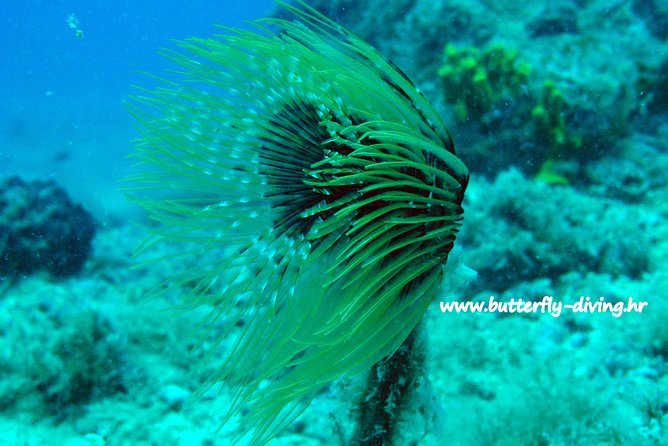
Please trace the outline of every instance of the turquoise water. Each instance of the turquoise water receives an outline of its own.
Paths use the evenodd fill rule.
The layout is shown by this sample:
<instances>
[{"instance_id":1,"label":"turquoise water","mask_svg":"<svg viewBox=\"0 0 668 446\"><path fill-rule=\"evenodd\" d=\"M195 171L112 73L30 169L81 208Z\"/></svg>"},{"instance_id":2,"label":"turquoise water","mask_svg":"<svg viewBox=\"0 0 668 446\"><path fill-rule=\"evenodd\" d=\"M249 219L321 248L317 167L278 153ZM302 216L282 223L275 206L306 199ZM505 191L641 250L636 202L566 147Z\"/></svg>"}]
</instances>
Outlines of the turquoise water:
<instances>
[{"instance_id":1,"label":"turquoise water","mask_svg":"<svg viewBox=\"0 0 668 446\"><path fill-rule=\"evenodd\" d=\"M124 158L131 153L136 134L131 117L124 106L135 85L144 84L147 78L140 72L158 73L168 65L157 53L159 48L170 46L173 40L216 33L214 25L241 26L243 22L267 15L274 5L267 0L258 2L228 1L218 3L205 1L183 2L166 5L162 2L83 2L69 1L47 2L1 2L0 7L0 53L3 59L0 115L2 119L0 159L0 174L56 178L76 199L100 210L127 210L122 194L116 193L118 179L126 175L129 162ZM74 13L84 37L78 39L76 30L69 26L68 19Z\"/></svg>"}]
</instances>

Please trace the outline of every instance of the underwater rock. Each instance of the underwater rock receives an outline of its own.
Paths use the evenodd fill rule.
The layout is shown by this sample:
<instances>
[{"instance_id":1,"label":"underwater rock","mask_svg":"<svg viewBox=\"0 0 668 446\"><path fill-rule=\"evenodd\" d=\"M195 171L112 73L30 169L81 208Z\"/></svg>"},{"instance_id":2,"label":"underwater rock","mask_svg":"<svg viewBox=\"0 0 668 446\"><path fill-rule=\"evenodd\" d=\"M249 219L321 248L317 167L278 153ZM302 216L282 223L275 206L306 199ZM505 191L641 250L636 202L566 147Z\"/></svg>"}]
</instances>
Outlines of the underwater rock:
<instances>
[{"instance_id":1,"label":"underwater rock","mask_svg":"<svg viewBox=\"0 0 668 446\"><path fill-rule=\"evenodd\" d=\"M657 72L652 74L648 91L649 89L649 101L647 105L648 109L651 113L664 113L668 112L668 75L666 70L668 70L668 57L662 63Z\"/></svg>"},{"instance_id":2,"label":"underwater rock","mask_svg":"<svg viewBox=\"0 0 668 446\"><path fill-rule=\"evenodd\" d=\"M611 197L629 203L640 203L650 191L666 187L668 180L665 176L665 172L668 168L668 157L663 155L659 140L639 133L621 142L620 156L608 156L587 165L584 171L585 177L590 184L589 190L595 194L604 197Z\"/></svg>"},{"instance_id":3,"label":"underwater rock","mask_svg":"<svg viewBox=\"0 0 668 446\"><path fill-rule=\"evenodd\" d=\"M190 397L191 393L186 389L184 387L173 384L166 384L160 391L159 397L166 405L170 411L179 411L183 406L188 398Z\"/></svg>"},{"instance_id":4,"label":"underwater rock","mask_svg":"<svg viewBox=\"0 0 668 446\"><path fill-rule=\"evenodd\" d=\"M556 187L526 178L516 168L500 173L493 184L477 183L479 188L469 195L467 225L462 232L463 261L479 273L479 282L496 291L505 291L521 282L547 278L554 280L569 272L593 271L616 277L623 276L636 279L650 269L649 253L653 242L651 237L652 215L643 213L633 206L579 193L570 187Z\"/></svg>"},{"instance_id":5,"label":"underwater rock","mask_svg":"<svg viewBox=\"0 0 668 446\"><path fill-rule=\"evenodd\" d=\"M27 274L39 270L45 270L56 276L66 276L76 273L81 267L90 253L90 244L95 232L95 228L92 216L79 205L73 203L65 191L53 181L25 181L17 177L10 177L0 181L0 277Z\"/></svg>"},{"instance_id":6,"label":"underwater rock","mask_svg":"<svg viewBox=\"0 0 668 446\"><path fill-rule=\"evenodd\" d=\"M668 38L668 6L664 1L650 0L635 0L632 7L634 12L645 22L645 25L652 35L658 39L665 40Z\"/></svg>"},{"instance_id":7,"label":"underwater rock","mask_svg":"<svg viewBox=\"0 0 668 446\"><path fill-rule=\"evenodd\" d=\"M539 16L535 20L528 24L526 28L532 38L578 32L578 26L576 12L572 7L564 6L553 8L547 8L541 12Z\"/></svg>"},{"instance_id":8,"label":"underwater rock","mask_svg":"<svg viewBox=\"0 0 668 446\"><path fill-rule=\"evenodd\" d=\"M96 299L113 299L113 293L104 290L93 281L78 280L56 283L35 277L24 280L3 297L0 312L0 324L2 331L0 338L0 367L3 371L3 379L0 383L0 407L7 412L19 411L29 419L49 417L58 421L79 416L86 411L88 404L114 395L127 393L126 380L133 372L125 365L124 354L126 345L109 310L92 301ZM4 442L0 433L0 444L16 444Z\"/></svg>"}]
</instances>

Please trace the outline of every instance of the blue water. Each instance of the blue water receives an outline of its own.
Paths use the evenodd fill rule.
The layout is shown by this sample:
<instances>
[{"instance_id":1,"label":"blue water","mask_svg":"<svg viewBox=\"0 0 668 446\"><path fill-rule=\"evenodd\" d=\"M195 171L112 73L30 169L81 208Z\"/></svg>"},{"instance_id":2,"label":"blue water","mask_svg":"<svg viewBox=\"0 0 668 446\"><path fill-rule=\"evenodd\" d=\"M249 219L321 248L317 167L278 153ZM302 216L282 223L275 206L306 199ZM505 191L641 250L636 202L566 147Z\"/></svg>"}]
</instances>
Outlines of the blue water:
<instances>
[{"instance_id":1,"label":"blue water","mask_svg":"<svg viewBox=\"0 0 668 446\"><path fill-rule=\"evenodd\" d=\"M169 62L157 54L159 47L175 47L173 40L195 36L206 37L216 32L214 25L243 26L243 22L268 15L275 5L271 0L246 1L242 0L165 2L156 0L134 1L26 1L0 1L0 175L17 174L25 178L52 178L65 187L74 199L99 212L126 212L128 206L118 188L118 179L124 177L130 162L125 157L132 152L132 139L137 136L132 118L124 107L124 101L135 92L133 85L147 85L147 79L141 72L159 73ZM72 13L77 18L84 37L78 39L76 31L66 21Z\"/></svg>"}]
</instances>

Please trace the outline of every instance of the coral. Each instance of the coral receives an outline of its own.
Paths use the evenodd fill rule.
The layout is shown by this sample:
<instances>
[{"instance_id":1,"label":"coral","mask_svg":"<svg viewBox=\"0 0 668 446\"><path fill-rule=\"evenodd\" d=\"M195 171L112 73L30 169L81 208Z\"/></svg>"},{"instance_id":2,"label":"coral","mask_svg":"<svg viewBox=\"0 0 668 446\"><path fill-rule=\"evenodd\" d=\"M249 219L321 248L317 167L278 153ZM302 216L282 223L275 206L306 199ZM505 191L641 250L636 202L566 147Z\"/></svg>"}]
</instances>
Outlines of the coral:
<instances>
[{"instance_id":1,"label":"coral","mask_svg":"<svg viewBox=\"0 0 668 446\"><path fill-rule=\"evenodd\" d=\"M529 124L532 130L532 136L537 145L546 149L544 154L538 159L544 159L536 176L537 180L552 184L569 184L569 179L555 170L555 161L560 160L577 158L584 150L584 146L582 136L568 125L566 119L571 110L565 100L562 91L558 89L553 81L547 79L543 84L542 92L538 96L537 102L531 110Z\"/></svg>"},{"instance_id":2,"label":"coral","mask_svg":"<svg viewBox=\"0 0 668 446\"><path fill-rule=\"evenodd\" d=\"M0 277L7 276L12 277L42 269L58 276L64 276L76 273L80 269L90 253L90 244L95 232L93 220L90 214L79 205L72 203L65 191L52 181L39 181L27 182L17 177L9 177L0 182L0 260Z\"/></svg>"},{"instance_id":3,"label":"coral","mask_svg":"<svg viewBox=\"0 0 668 446\"><path fill-rule=\"evenodd\" d=\"M79 296L56 283L49 284L33 277L21 282L1 304L3 335L0 339L0 366L5 377L0 388L0 407L6 409L27 410L40 416L52 416L62 418L81 411L83 406L97 399L125 391L123 376L124 363L120 340L115 334L110 321L99 309L87 308L86 295Z\"/></svg>"},{"instance_id":4,"label":"coral","mask_svg":"<svg viewBox=\"0 0 668 446\"><path fill-rule=\"evenodd\" d=\"M239 31L209 39L191 39L180 44L185 54L168 54L180 67L180 78L138 98L134 111L144 130L137 154L144 170L130 179L137 185L132 198L144 206L160 226L151 230L157 240L183 241L184 257L204 257L206 253L216 253L217 262L172 278L169 286L195 285L188 297L191 305L204 304L212 306L211 322L222 320L219 339L234 339L223 368L212 380L223 380L236 391L227 420L247 405L244 419L252 444L268 441L297 417L323 386L346 373L364 370L397 350L418 323L437 292L463 211L461 204L468 181L468 170L456 154L449 134L438 115L405 74L373 48L303 3L301 9L284 5L300 22L275 19L258 24L259 32ZM221 260L231 250L231 259Z\"/></svg>"},{"instance_id":5,"label":"coral","mask_svg":"<svg viewBox=\"0 0 668 446\"><path fill-rule=\"evenodd\" d=\"M450 443L465 445L512 445L521 444L586 445L592 444L623 445L664 444L645 440L641 428L652 427L652 420L666 422L668 414L657 411L656 395L664 389L667 378L665 360L658 350L656 359L648 356L656 337L663 337L666 333L664 296L660 292L665 283L665 276L649 282L586 272L563 275L558 282L545 279L522 283L502 293L507 297L537 300L546 293L565 303L573 303L582 292L593 293L612 299L631 295L651 302L643 313L613 317L608 314L563 314L558 319L547 315L504 315L491 313L470 315L443 315L429 312L425 322L430 346L425 372L444 406L440 413L450 414L440 418ZM642 400L637 409L631 400L639 396L650 397L650 407ZM454 292L452 296L472 295L469 287ZM553 419L563 419L563 423L555 424ZM508 435L498 435L499 429L504 430ZM654 434L662 432L654 426ZM471 412L480 415L471 419Z\"/></svg>"},{"instance_id":6,"label":"coral","mask_svg":"<svg viewBox=\"0 0 668 446\"><path fill-rule=\"evenodd\" d=\"M482 171L495 171L498 164L507 164L509 160L530 174L540 173L540 178L547 179L546 171L561 161L575 161L581 166L611 151L626 132L631 111L636 107L637 96L629 85L601 76L610 86L612 93L607 94L599 79L592 80L587 71L580 75L570 66L569 71L556 73L547 70L531 51L526 51L520 56L516 50L511 50L500 44L477 46L458 47L451 43L446 45L442 64L437 73L445 101L451 105L451 110L458 125L457 130L461 143L471 147L467 154ZM575 49L590 58L588 46L583 43ZM593 83L601 93L594 97L590 87L583 79ZM646 104L650 108L655 107L652 90ZM564 178L558 181L574 182L574 178L559 172Z\"/></svg>"},{"instance_id":7,"label":"coral","mask_svg":"<svg viewBox=\"0 0 668 446\"><path fill-rule=\"evenodd\" d=\"M618 276L638 277L650 268L648 256L653 242L646 228L650 227L655 218L652 214L623 203L610 203L606 200L578 193L569 187L555 187L528 179L514 169L500 174L492 185L481 182L470 196L468 205L471 212L461 238L464 249L464 262L478 272L483 283L492 290L503 291L520 282L544 278L554 279L570 271L593 271Z\"/></svg>"},{"instance_id":8,"label":"coral","mask_svg":"<svg viewBox=\"0 0 668 446\"><path fill-rule=\"evenodd\" d=\"M504 45L497 44L483 50L473 47L458 48L450 43L445 46L442 66L438 69L438 75L442 82L446 97L446 101L454 105L455 115L461 121L480 118L502 100L517 95L527 81L531 72L530 65L518 59L517 51L508 50Z\"/></svg>"},{"instance_id":9,"label":"coral","mask_svg":"<svg viewBox=\"0 0 668 446\"><path fill-rule=\"evenodd\" d=\"M567 105L562 92L558 89L553 81L546 80L543 84L543 89L539 97L538 102L531 110L532 123L534 128L534 138L548 148L548 159L555 159L582 150L583 146L582 137L568 128L566 124Z\"/></svg>"},{"instance_id":10,"label":"coral","mask_svg":"<svg viewBox=\"0 0 668 446\"><path fill-rule=\"evenodd\" d=\"M458 320L453 332L445 360L448 379L454 382L445 405L450 417L445 422L455 444L507 446L516 445L579 445L603 444L608 445L641 444L621 441L624 436L637 437L632 433L633 424L614 403L619 397L615 392L614 379L602 372L596 360L583 360L576 347L567 343L559 344L557 336L569 336L561 326L550 327L543 323L516 317L502 319L494 318L473 322L469 319ZM477 414L474 421L470 416L471 412ZM602 354L597 352L596 359L600 360ZM555 419L565 420L554 424ZM462 322L470 326L461 326Z\"/></svg>"},{"instance_id":11,"label":"coral","mask_svg":"<svg viewBox=\"0 0 668 446\"><path fill-rule=\"evenodd\" d=\"M51 411L62 415L63 411L87 403L96 398L118 392L125 392L119 368L121 363L120 356L114 341L111 328L102 316L93 312L82 312L70 319L65 327L59 331L59 336L38 355L34 357L33 370L37 387Z\"/></svg>"},{"instance_id":12,"label":"coral","mask_svg":"<svg viewBox=\"0 0 668 446\"><path fill-rule=\"evenodd\" d=\"M551 171L555 160L576 158L582 154L584 145L582 136L572 124L576 109L566 101L564 94L552 80L543 80L541 91L535 92L530 81L531 71L529 64L519 59L517 51L512 51L499 44L483 49L472 47L458 48L452 44L447 44L444 51L444 64L437 70L445 93L446 101L452 105L456 120L476 126L483 125L496 130L509 127L507 115L521 116L521 124L531 135L530 140L545 150L533 159L545 163L538 172L538 179L553 183L567 183L568 179Z\"/></svg>"}]
</instances>

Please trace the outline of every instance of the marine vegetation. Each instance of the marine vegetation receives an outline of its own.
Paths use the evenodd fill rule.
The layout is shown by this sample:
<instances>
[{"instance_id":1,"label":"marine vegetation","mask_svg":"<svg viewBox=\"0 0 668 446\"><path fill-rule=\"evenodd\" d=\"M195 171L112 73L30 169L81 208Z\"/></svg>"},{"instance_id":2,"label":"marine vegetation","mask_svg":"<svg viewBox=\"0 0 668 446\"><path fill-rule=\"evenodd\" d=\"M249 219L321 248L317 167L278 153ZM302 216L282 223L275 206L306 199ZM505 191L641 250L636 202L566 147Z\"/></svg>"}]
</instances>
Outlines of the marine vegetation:
<instances>
[{"instance_id":1,"label":"marine vegetation","mask_svg":"<svg viewBox=\"0 0 668 446\"><path fill-rule=\"evenodd\" d=\"M532 163L540 166L535 178L550 184L569 184L569 179L559 173L558 162L566 160L580 159L588 155L594 145L592 141L585 142L575 117L583 113L565 94L553 79L542 79L532 72L531 66L519 57L517 50L507 48L498 42L482 49L472 46L458 47L450 43L445 46L442 64L437 71L446 100L451 105L454 116L460 124L474 128L473 134L480 144L480 124L487 130L493 129L494 139L486 143L499 152L499 142L507 135L506 144L514 151L513 156L517 156L516 147L522 144L534 145L540 151L532 154ZM486 158L490 158L488 147L482 151ZM524 135L522 140L517 140L516 134Z\"/></svg>"},{"instance_id":2,"label":"marine vegetation","mask_svg":"<svg viewBox=\"0 0 668 446\"><path fill-rule=\"evenodd\" d=\"M469 119L478 119L491 110L499 102L519 94L527 82L531 72L531 68L526 62L519 60L517 51L508 49L500 44L496 44L486 49L482 50L475 47L467 47L459 48L452 44L447 44L444 50L443 63L438 70L438 75L442 83L446 96L446 100L454 105L455 116L461 121Z\"/></svg>"},{"instance_id":3,"label":"marine vegetation","mask_svg":"<svg viewBox=\"0 0 668 446\"><path fill-rule=\"evenodd\" d=\"M221 381L236 391L226 420L244 411L244 424L253 444L262 444L277 434L305 409L319 389L346 373L364 370L396 351L413 330L438 291L462 214L461 204L468 181L468 170L456 155L451 138L436 112L403 72L366 43L306 5L297 7L281 4L299 20L267 19L255 22L255 31L224 28L225 33L211 38L193 38L179 43L181 52L163 52L178 66L158 88L137 94L132 110L141 124L142 137L136 150L141 170L129 180L135 184L131 197L147 209L157 224L139 252L161 241L184 243L183 257L202 258L214 253L217 262L172 277L166 285L171 288L194 284L186 300L194 305L209 305L218 338L233 343L223 350L226 362L212 382Z\"/></svg>"},{"instance_id":4,"label":"marine vegetation","mask_svg":"<svg viewBox=\"0 0 668 446\"><path fill-rule=\"evenodd\" d=\"M544 144L547 149L546 158L535 178L550 184L569 184L568 179L554 170L554 161L566 158L574 158L584 150L584 146L582 136L568 126L566 120L566 115L568 111L568 106L560 89L558 89L553 81L547 80L543 84L543 90L536 104L531 110L531 120L533 127L534 138Z\"/></svg>"},{"instance_id":5,"label":"marine vegetation","mask_svg":"<svg viewBox=\"0 0 668 446\"><path fill-rule=\"evenodd\" d=\"M569 130L566 124L565 115L567 111L567 106L562 92L558 89L553 81L546 80L543 84L543 90L536 105L532 108L531 113L536 140L537 139L546 143L549 149L549 156L551 159L559 157L559 154L565 152L570 153L582 150L583 143L582 138L574 132Z\"/></svg>"}]
</instances>

